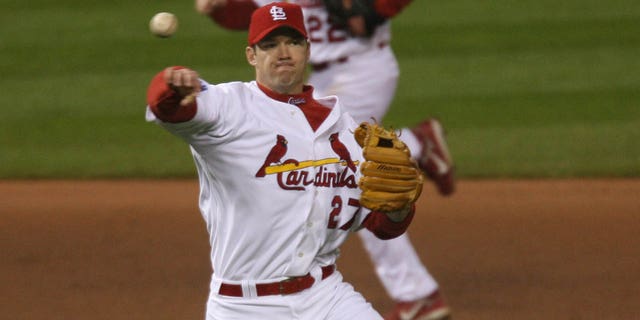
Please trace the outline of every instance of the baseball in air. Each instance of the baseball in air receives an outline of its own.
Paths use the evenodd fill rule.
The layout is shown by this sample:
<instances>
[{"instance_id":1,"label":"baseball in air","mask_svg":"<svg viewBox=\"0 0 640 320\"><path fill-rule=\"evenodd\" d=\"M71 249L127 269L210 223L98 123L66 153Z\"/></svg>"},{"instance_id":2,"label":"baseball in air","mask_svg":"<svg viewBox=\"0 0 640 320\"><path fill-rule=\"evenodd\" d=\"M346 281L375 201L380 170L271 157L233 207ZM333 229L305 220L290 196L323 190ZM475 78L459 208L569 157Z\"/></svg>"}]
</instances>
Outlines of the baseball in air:
<instances>
[{"instance_id":1,"label":"baseball in air","mask_svg":"<svg viewBox=\"0 0 640 320\"><path fill-rule=\"evenodd\" d=\"M154 15L151 19L149 23L149 28L152 34L156 35L156 36L165 38L172 36L176 32L178 25L177 17L173 14L168 12L161 12Z\"/></svg>"}]
</instances>

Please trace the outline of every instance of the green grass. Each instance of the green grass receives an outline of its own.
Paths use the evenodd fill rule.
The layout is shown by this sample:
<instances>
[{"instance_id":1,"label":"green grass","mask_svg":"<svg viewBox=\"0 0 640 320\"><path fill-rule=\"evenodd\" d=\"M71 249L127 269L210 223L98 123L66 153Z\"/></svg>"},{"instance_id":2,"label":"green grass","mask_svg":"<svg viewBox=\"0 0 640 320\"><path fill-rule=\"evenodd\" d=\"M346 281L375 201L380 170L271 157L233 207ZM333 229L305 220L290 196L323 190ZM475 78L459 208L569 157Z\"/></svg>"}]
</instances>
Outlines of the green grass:
<instances>
[{"instance_id":1,"label":"green grass","mask_svg":"<svg viewBox=\"0 0 640 320\"><path fill-rule=\"evenodd\" d=\"M464 177L505 177L640 176L640 32L640 2L628 0L596 1L475 1L468 0L416 1L395 19L393 45L402 69L399 91L385 122L395 126L412 125L425 116L437 116L444 122L459 174ZM226 32L194 12L191 1L16 1L0 0L0 89L4 98L0 127L0 178L193 177L195 170L186 145L155 126L144 122L145 91L151 77L167 65L189 65L210 82L253 79L253 72L244 60L245 32ZM181 21L177 35L168 39L153 38L146 29L149 18L158 11L175 12Z\"/></svg>"}]
</instances>

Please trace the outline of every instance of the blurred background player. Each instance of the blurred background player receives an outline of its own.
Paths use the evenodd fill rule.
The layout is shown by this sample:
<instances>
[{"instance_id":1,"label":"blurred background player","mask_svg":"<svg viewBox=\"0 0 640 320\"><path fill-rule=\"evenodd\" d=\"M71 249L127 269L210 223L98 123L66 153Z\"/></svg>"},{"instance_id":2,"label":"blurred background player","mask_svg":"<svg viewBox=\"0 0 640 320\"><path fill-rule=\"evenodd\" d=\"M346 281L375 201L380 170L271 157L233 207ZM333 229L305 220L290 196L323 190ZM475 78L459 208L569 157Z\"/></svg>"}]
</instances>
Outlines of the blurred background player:
<instances>
[{"instance_id":1,"label":"blurred background player","mask_svg":"<svg viewBox=\"0 0 640 320\"><path fill-rule=\"evenodd\" d=\"M396 91L399 73L398 62L390 46L391 36L390 19L399 13L413 0L385 0L367 1L372 12L364 13L346 9L353 7L355 0L336 1L324 0L294 0L287 1L301 5L307 30L312 47L310 60L311 72L307 81L315 87L314 96L338 95L345 107L357 122L369 121L373 118L381 122L390 106ZM384 318L388 320L397 319L409 320L414 319L442 320L450 318L450 311L441 293L437 282L422 263L406 234L390 241L381 241L369 233L359 232L360 238L374 265L376 273L388 294L396 302L394 307ZM402 128L400 137L408 146L424 172L435 184L440 194L447 196L455 191L453 163L447 147L442 126L437 119L427 119L413 128ZM254 10L271 2L270 0L194 0L197 12L208 16L223 28L234 30L247 30L249 23L249 17ZM343 21L338 22L328 8L337 4L344 7Z\"/></svg>"}]
</instances>

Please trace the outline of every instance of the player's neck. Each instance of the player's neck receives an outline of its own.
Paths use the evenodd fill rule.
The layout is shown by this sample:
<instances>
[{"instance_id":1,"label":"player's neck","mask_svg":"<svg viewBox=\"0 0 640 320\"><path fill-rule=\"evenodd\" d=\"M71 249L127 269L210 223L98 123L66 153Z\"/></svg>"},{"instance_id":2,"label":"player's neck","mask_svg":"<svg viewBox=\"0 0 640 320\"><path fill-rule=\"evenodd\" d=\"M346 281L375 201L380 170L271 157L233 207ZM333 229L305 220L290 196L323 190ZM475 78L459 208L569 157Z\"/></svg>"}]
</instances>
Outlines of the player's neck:
<instances>
[{"instance_id":1,"label":"player's neck","mask_svg":"<svg viewBox=\"0 0 640 320\"><path fill-rule=\"evenodd\" d=\"M302 93L298 94L282 94L272 91L258 83L259 88L268 96L275 100L294 105L300 108L313 131L316 131L327 117L331 110L327 107L322 105L313 98L313 86L303 86Z\"/></svg>"},{"instance_id":2,"label":"player's neck","mask_svg":"<svg viewBox=\"0 0 640 320\"><path fill-rule=\"evenodd\" d=\"M291 104L297 105L304 104L308 102L313 101L313 87L308 85L306 86L302 86L298 93L290 94L292 93L283 93L275 91L259 83L258 82L258 87L268 96L275 100Z\"/></svg>"},{"instance_id":3,"label":"player's neck","mask_svg":"<svg viewBox=\"0 0 640 320\"><path fill-rule=\"evenodd\" d=\"M259 77L257 77L256 82L260 84L262 88L266 88L273 92L284 95L292 95L301 94L305 87L303 83L291 84L284 84L271 81L264 81L266 80Z\"/></svg>"}]
</instances>

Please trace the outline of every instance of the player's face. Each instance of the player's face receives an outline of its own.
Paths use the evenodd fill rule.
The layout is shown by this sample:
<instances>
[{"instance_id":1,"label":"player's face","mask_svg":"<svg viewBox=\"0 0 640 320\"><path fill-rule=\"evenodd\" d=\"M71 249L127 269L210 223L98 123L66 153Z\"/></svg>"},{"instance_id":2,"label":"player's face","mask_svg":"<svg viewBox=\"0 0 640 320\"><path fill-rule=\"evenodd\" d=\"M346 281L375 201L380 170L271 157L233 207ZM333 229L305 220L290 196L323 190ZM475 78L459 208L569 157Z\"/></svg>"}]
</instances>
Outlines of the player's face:
<instances>
[{"instance_id":1,"label":"player's face","mask_svg":"<svg viewBox=\"0 0 640 320\"><path fill-rule=\"evenodd\" d=\"M256 79L259 83L276 92L284 94L294 94L302 92L304 78L304 74L310 51L307 41L294 31L287 29L279 29L264 38L253 47L247 47L246 51L248 62L256 68Z\"/></svg>"}]
</instances>

